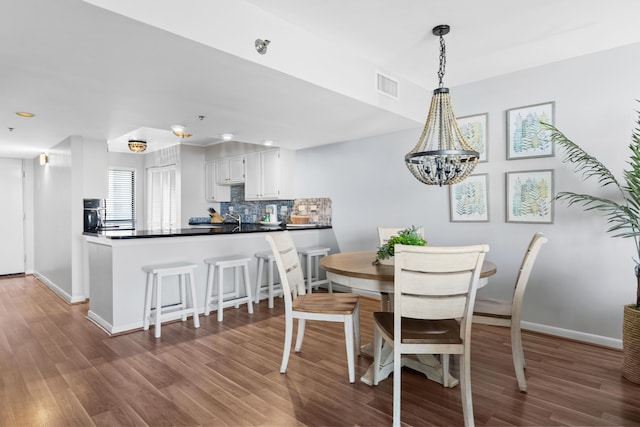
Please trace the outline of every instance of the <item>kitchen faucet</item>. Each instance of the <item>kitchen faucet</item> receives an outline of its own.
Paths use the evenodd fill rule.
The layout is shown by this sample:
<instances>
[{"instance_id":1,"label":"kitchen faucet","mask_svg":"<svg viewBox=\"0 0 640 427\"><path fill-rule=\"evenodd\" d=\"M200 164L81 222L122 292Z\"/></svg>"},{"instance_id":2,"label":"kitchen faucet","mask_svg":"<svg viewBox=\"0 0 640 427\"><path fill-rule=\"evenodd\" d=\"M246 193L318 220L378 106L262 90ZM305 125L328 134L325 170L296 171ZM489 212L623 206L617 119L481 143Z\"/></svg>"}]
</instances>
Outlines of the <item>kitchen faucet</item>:
<instances>
[{"instance_id":1,"label":"kitchen faucet","mask_svg":"<svg viewBox=\"0 0 640 427\"><path fill-rule=\"evenodd\" d=\"M241 226L241 215L239 214L237 214L237 217L232 214L229 212L228 211L225 215L225 217L229 217L238 222L238 230Z\"/></svg>"}]
</instances>

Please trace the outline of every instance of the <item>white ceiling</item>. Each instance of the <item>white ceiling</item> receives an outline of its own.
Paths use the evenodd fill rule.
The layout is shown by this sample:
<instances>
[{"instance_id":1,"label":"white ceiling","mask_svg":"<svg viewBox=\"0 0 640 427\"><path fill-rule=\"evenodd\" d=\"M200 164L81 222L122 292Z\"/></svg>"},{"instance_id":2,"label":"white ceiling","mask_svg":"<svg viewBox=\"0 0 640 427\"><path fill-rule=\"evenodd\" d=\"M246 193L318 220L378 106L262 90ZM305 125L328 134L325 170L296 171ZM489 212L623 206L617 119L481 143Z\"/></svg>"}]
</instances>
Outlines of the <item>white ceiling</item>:
<instances>
[{"instance_id":1,"label":"white ceiling","mask_svg":"<svg viewBox=\"0 0 640 427\"><path fill-rule=\"evenodd\" d=\"M437 86L438 39L431 34L432 26L449 23L453 31L445 37L447 50L446 86L450 87L640 41L640 2L633 0L540 0L533 2L506 0L397 0L230 0L226 1L194 0L3 0L0 53L0 157L33 158L71 135L110 141L109 150L126 150L127 138L146 138L151 149L181 141L168 130L172 124L184 124L193 136L183 142L206 146L220 141L222 132L235 133L235 140L256 143L272 138L277 146L301 148L418 127L427 110L431 90ZM374 91L375 72L382 72L400 81L400 99L394 100ZM256 38L271 39L267 55L259 55L252 46ZM16 116L15 111L29 111L37 115L29 119Z\"/></svg>"}]
</instances>

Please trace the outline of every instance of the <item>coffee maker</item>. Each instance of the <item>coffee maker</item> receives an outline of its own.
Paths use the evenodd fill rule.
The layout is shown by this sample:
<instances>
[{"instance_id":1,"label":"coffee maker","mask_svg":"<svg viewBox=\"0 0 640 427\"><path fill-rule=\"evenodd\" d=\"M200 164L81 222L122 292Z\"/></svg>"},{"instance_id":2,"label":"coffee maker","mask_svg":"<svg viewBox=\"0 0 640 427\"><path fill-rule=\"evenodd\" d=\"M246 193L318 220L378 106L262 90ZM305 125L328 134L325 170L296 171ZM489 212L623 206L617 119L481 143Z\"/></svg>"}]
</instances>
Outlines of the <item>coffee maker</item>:
<instances>
[{"instance_id":1,"label":"coffee maker","mask_svg":"<svg viewBox=\"0 0 640 427\"><path fill-rule=\"evenodd\" d=\"M83 199L84 206L83 217L84 228L84 232L97 232L103 228L103 215L105 211L104 203L104 199Z\"/></svg>"}]
</instances>

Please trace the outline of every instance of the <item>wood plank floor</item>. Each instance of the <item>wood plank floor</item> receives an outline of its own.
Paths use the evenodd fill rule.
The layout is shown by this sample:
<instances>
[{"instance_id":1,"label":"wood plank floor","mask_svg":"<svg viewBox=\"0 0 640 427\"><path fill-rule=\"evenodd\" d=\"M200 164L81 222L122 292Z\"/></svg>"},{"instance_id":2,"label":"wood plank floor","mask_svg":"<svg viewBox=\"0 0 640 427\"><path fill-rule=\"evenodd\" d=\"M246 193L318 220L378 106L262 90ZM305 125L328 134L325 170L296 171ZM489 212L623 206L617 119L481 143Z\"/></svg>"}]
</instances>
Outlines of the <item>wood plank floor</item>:
<instances>
[{"instance_id":1,"label":"wood plank floor","mask_svg":"<svg viewBox=\"0 0 640 427\"><path fill-rule=\"evenodd\" d=\"M374 387L348 381L342 324L309 322L302 353L292 354L286 376L279 373L284 331L282 299L276 299L276 308L269 310L265 301L255 306L255 314L248 315L245 307L226 309L224 323L217 323L215 316L201 317L201 329L194 330L191 321L163 326L161 340L153 339L153 329L110 338L86 318L87 304L68 305L32 276L0 279L0 426L116 426L219 425L242 426L378 426L391 424L392 384L391 378ZM508 330L474 324L472 343L472 391L476 425L519 425L553 426L558 425L640 425L640 386L627 381L620 376L621 352L532 333L524 333L529 393L519 393L512 366ZM406 368L403 372L402 421L407 425L462 425L459 388L447 389ZM363 297L361 311L363 343L372 340L372 311L379 309L377 301ZM356 377L363 375L372 360L363 357L356 359Z\"/></svg>"}]
</instances>

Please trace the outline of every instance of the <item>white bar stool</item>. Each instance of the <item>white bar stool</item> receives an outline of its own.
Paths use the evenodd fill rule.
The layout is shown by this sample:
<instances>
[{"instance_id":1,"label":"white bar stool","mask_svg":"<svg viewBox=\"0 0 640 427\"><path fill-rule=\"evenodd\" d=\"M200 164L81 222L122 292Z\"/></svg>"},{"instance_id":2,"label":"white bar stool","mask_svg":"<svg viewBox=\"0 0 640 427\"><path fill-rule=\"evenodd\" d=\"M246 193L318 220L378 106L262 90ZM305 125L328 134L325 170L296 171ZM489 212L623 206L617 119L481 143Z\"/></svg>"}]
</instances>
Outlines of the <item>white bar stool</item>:
<instances>
[{"instance_id":1,"label":"white bar stool","mask_svg":"<svg viewBox=\"0 0 640 427\"><path fill-rule=\"evenodd\" d=\"M275 264L275 259L271 251L263 251L255 254L255 257L258 258L258 263L255 290L255 303L259 303L261 293L266 293L268 300L268 308L273 308L274 304L274 296L283 294L281 285L278 283L274 283L274 271L277 271ZM262 279L264 271L264 265L267 261L267 283L262 285Z\"/></svg>"},{"instance_id":2,"label":"white bar stool","mask_svg":"<svg viewBox=\"0 0 640 427\"><path fill-rule=\"evenodd\" d=\"M230 256L222 258L210 258L203 260L207 265L207 280L205 302L204 313L207 317L212 309L217 309L217 321L223 321L223 308L231 306L238 308L240 303L247 303L248 313L253 313L253 309L248 265L251 259L238 256ZM234 274L234 289L230 292L224 293L224 270L227 268L233 268ZM240 298L240 289L239 285L240 271L243 271L243 279L245 288L246 296ZM213 296L214 278L217 285L217 295Z\"/></svg>"},{"instance_id":3,"label":"white bar stool","mask_svg":"<svg viewBox=\"0 0 640 427\"><path fill-rule=\"evenodd\" d=\"M304 257L306 257L306 276L308 293L312 293L313 287L317 288L321 285L328 284L328 292L332 293L332 283L327 279L320 280L319 269L319 259L329 254L330 248L324 247L311 247L307 248L302 248L297 251L301 259L301 265Z\"/></svg>"},{"instance_id":4,"label":"white bar stool","mask_svg":"<svg viewBox=\"0 0 640 427\"><path fill-rule=\"evenodd\" d=\"M143 330L148 330L151 318L154 317L155 323L155 338L160 338L161 334L161 324L162 320L172 320L181 316L182 321L187 321L187 314L192 314L195 329L200 327L196 297L194 271L197 267L197 264L188 262L175 262L172 263L142 266L142 270L146 272L146 280L145 301L143 325ZM169 276L178 276L180 292L180 303L162 308L162 279ZM189 282L190 304L187 303L185 281ZM155 294L155 307L152 314L151 303L153 294Z\"/></svg>"}]
</instances>

